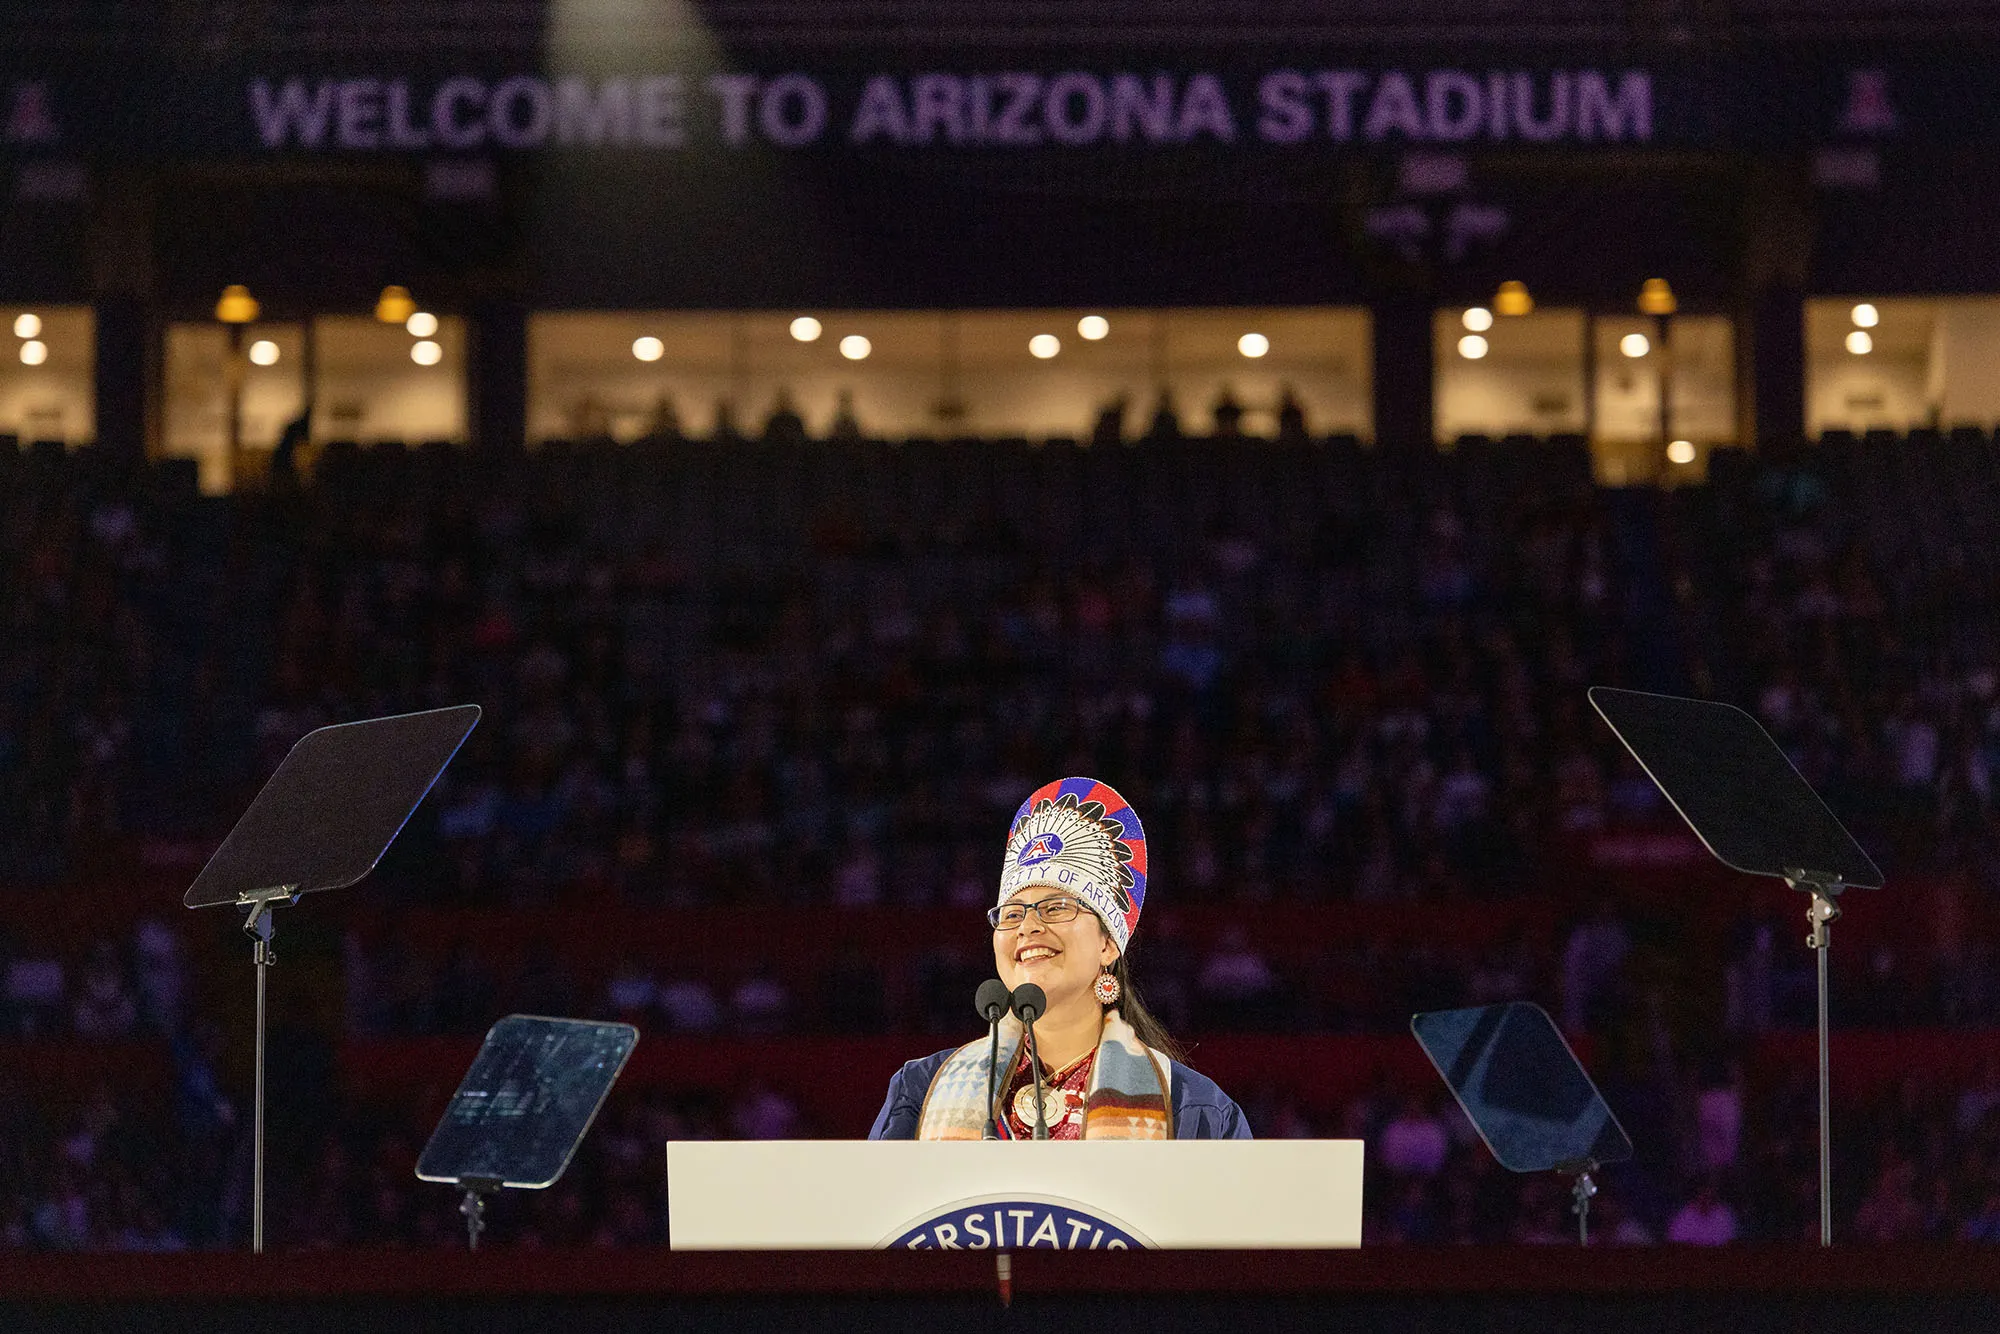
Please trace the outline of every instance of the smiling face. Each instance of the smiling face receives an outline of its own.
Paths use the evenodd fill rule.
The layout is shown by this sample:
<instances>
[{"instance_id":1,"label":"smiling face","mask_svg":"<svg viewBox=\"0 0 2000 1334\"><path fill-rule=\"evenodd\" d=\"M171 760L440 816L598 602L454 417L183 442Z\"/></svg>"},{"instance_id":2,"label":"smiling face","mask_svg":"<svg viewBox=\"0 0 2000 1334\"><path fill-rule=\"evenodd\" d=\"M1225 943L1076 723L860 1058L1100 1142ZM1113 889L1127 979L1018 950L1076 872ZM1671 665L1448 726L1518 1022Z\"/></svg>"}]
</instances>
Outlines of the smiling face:
<instances>
[{"instance_id":1,"label":"smiling face","mask_svg":"<svg viewBox=\"0 0 2000 1334\"><path fill-rule=\"evenodd\" d=\"M1086 904L1074 919L1052 926L1043 922L1037 914L1029 912L1018 926L993 931L997 973L1010 989L1031 981L1044 989L1051 1015L1084 1001L1097 1004L1089 991L1100 972L1117 958L1119 952L1094 912ZM1028 905L1052 898L1074 898L1044 884L1023 887L1004 902Z\"/></svg>"}]
</instances>

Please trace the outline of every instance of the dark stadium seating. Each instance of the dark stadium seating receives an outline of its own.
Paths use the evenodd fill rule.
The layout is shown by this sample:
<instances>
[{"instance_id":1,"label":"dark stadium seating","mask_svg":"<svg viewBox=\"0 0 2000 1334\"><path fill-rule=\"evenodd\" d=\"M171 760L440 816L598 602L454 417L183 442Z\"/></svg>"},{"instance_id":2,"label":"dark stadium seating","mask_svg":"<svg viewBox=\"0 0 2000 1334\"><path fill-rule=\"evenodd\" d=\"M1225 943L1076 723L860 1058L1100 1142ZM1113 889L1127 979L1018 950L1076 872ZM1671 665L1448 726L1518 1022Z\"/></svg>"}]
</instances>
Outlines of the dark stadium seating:
<instances>
[{"instance_id":1,"label":"dark stadium seating","mask_svg":"<svg viewBox=\"0 0 2000 1334\"><path fill-rule=\"evenodd\" d=\"M642 1147L670 1134L849 1133L895 1062L961 1035L1000 834L1018 798L1047 775L1090 771L1120 784L1144 815L1162 872L1134 962L1158 1009L1225 1073L1262 1033L1320 1034L1324 1062L1364 1061L1381 1079L1265 1081L1236 1089L1261 1134L1346 1133L1447 1115L1396 1031L1409 1010L1522 994L1542 999L1590 1048L1643 1153L1612 1185L1627 1237L1662 1236L1703 1181L1721 1182L1743 1236L1794 1236L1812 1208L1779 1187L1809 1155L1793 1034L1812 1014L1798 903L1716 872L1580 699L1593 682L1707 694L1751 706L1889 869L1895 898L1856 900L1840 931L1836 1021L1849 1030L1983 1031L2000 1020L2000 967L1987 947L2000 716L1990 664L2000 659L2000 491L1987 438L1959 431L1711 454L1707 483L1665 490L1597 488L1581 440L1467 439L1435 455L1324 441L565 441L521 452L338 443L232 497L201 497L181 464L120 476L83 453L0 451L0 858L15 907L0 930L8 1067L42 1071L48 1097L8 1105L0 1236L21 1247L215 1245L239 1229L240 1043L208 1017L240 1007L247 974L233 923L179 913L176 895L286 746L317 723L471 699L488 711L462 756L371 883L291 914L281 993L291 998L274 1119L280 1243L450 1239L450 1216L413 1191L408 1162L470 1036L508 1008L627 1015L712 1082L634 1080L565 1192L506 1237L658 1239L658 1166ZM2000 1074L1940 1061L1907 1082L1865 1075L1843 1090L1848 1125L1898 1117L1894 1148L1848 1136L1843 1218L1887 1237L1984 1229ZM1417 1162L1384 1165L1368 1223L1375 1240L1531 1238L1548 1223L1539 1194L1498 1194L1468 1215ZM1904 1207L1911 1161L1953 1164L1947 1198ZM798 1068L852 1070L839 1099L818 1099Z\"/></svg>"}]
</instances>

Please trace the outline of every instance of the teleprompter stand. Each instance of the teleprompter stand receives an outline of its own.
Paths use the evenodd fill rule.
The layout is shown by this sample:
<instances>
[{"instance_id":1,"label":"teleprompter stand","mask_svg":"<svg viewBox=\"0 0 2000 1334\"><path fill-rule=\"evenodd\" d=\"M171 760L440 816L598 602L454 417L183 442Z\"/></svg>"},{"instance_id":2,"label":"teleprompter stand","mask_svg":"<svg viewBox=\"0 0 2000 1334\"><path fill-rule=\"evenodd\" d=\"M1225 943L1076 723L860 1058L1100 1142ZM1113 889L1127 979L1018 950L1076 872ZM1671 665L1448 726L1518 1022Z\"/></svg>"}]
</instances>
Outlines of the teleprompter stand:
<instances>
[{"instance_id":1,"label":"teleprompter stand","mask_svg":"<svg viewBox=\"0 0 2000 1334\"><path fill-rule=\"evenodd\" d=\"M1721 703L1598 687L1587 692L1590 701L1715 858L1739 871L1778 878L1809 896L1807 942L1817 961L1821 1242L1832 1244L1828 955L1831 922L1841 914L1835 901L1844 888L1881 888L1883 875L1758 722L1744 711Z\"/></svg>"},{"instance_id":2,"label":"teleprompter stand","mask_svg":"<svg viewBox=\"0 0 2000 1334\"><path fill-rule=\"evenodd\" d=\"M415 1174L422 1180L456 1185L464 1194L458 1211L465 1217L469 1250L476 1250L484 1227L486 1197L504 1188L545 1189L560 1178L638 1040L638 1030L627 1024L510 1014L494 1024L419 1159Z\"/></svg>"},{"instance_id":3,"label":"teleprompter stand","mask_svg":"<svg viewBox=\"0 0 2000 1334\"><path fill-rule=\"evenodd\" d=\"M1553 1170L1572 1177L1572 1212L1577 1216L1579 1244L1587 1244L1589 1203L1598 1190L1592 1175L1602 1166L1631 1157L1632 1143L1545 1010L1530 1002L1511 1002L1489 1006L1416 1014L1411 1021L1412 1032L1495 1157L1508 1170L1521 1173Z\"/></svg>"},{"instance_id":4,"label":"teleprompter stand","mask_svg":"<svg viewBox=\"0 0 2000 1334\"><path fill-rule=\"evenodd\" d=\"M307 893L350 886L370 873L479 719L479 707L466 705L319 728L298 741L187 891L183 902L190 908L230 905L246 910L245 932L252 937L256 985L252 1216L252 1252L263 1251L266 1000L268 970L274 962L275 908Z\"/></svg>"}]
</instances>

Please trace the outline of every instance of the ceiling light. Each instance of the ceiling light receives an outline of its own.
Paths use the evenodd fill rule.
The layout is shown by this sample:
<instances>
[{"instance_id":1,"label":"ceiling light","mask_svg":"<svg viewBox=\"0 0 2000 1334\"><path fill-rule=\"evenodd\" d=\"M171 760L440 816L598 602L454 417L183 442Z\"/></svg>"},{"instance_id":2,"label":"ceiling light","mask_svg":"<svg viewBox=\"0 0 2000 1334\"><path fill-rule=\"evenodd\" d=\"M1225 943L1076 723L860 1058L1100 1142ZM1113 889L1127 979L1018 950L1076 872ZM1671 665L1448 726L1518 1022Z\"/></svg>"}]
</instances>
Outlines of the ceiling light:
<instances>
[{"instance_id":1,"label":"ceiling light","mask_svg":"<svg viewBox=\"0 0 2000 1334\"><path fill-rule=\"evenodd\" d=\"M1237 342L1237 349L1245 357L1255 359L1266 355L1270 348L1269 338L1259 332L1249 332L1242 335Z\"/></svg>"},{"instance_id":2,"label":"ceiling light","mask_svg":"<svg viewBox=\"0 0 2000 1334\"><path fill-rule=\"evenodd\" d=\"M416 363L423 366L434 366L442 360L442 349L437 342L430 340L421 340L412 345L410 353L411 359Z\"/></svg>"},{"instance_id":3,"label":"ceiling light","mask_svg":"<svg viewBox=\"0 0 2000 1334\"><path fill-rule=\"evenodd\" d=\"M1880 317L1877 307L1871 303L1863 302L1853 306L1851 316L1853 324L1860 328L1869 329L1878 326Z\"/></svg>"},{"instance_id":4,"label":"ceiling light","mask_svg":"<svg viewBox=\"0 0 2000 1334\"><path fill-rule=\"evenodd\" d=\"M1857 329L1846 335L1845 344L1848 351L1855 355L1865 355L1871 352L1873 348L1872 336L1866 331L1861 329Z\"/></svg>"},{"instance_id":5,"label":"ceiling light","mask_svg":"<svg viewBox=\"0 0 2000 1334\"><path fill-rule=\"evenodd\" d=\"M42 322L39 316L32 313L21 313L13 322L13 333L20 338L26 339L38 337L42 329Z\"/></svg>"},{"instance_id":6,"label":"ceiling light","mask_svg":"<svg viewBox=\"0 0 2000 1334\"><path fill-rule=\"evenodd\" d=\"M218 321L228 324L247 324L256 320L260 310L259 304L243 284L230 284L225 287L214 310L215 317Z\"/></svg>"},{"instance_id":7,"label":"ceiling light","mask_svg":"<svg viewBox=\"0 0 2000 1334\"><path fill-rule=\"evenodd\" d=\"M1477 333L1482 333L1490 329L1494 321L1493 312L1487 308L1475 306L1463 311L1462 324L1467 330Z\"/></svg>"},{"instance_id":8,"label":"ceiling light","mask_svg":"<svg viewBox=\"0 0 2000 1334\"><path fill-rule=\"evenodd\" d=\"M280 349L276 343L267 339L261 339L251 344L248 350L248 358L253 364L266 367L276 364L280 358Z\"/></svg>"},{"instance_id":9,"label":"ceiling light","mask_svg":"<svg viewBox=\"0 0 2000 1334\"><path fill-rule=\"evenodd\" d=\"M406 323L417 310L416 304L407 288L399 285L390 285L381 290L374 312L377 319L383 323L401 325Z\"/></svg>"},{"instance_id":10,"label":"ceiling light","mask_svg":"<svg viewBox=\"0 0 2000 1334\"><path fill-rule=\"evenodd\" d=\"M789 326L789 332L795 340L808 343L815 341L822 335L823 327L819 320L810 316L801 316L792 320Z\"/></svg>"},{"instance_id":11,"label":"ceiling light","mask_svg":"<svg viewBox=\"0 0 2000 1334\"><path fill-rule=\"evenodd\" d=\"M1460 338L1457 345L1459 354L1466 359L1477 360L1487 355L1489 348L1488 340L1479 334L1469 333Z\"/></svg>"},{"instance_id":12,"label":"ceiling light","mask_svg":"<svg viewBox=\"0 0 2000 1334\"><path fill-rule=\"evenodd\" d=\"M1525 283L1518 280L1507 280L1499 284L1492 305L1496 314L1505 317L1525 316L1533 312L1534 301Z\"/></svg>"},{"instance_id":13,"label":"ceiling light","mask_svg":"<svg viewBox=\"0 0 2000 1334\"><path fill-rule=\"evenodd\" d=\"M433 313L418 311L409 316L405 323L406 331L417 338L430 338L438 332L439 320Z\"/></svg>"},{"instance_id":14,"label":"ceiling light","mask_svg":"<svg viewBox=\"0 0 2000 1334\"><path fill-rule=\"evenodd\" d=\"M49 352L46 344L38 340L30 340L23 343L19 350L20 359L23 364L31 366L39 366L46 361Z\"/></svg>"},{"instance_id":15,"label":"ceiling light","mask_svg":"<svg viewBox=\"0 0 2000 1334\"><path fill-rule=\"evenodd\" d=\"M1034 357L1045 360L1055 357L1061 350L1060 340L1054 334L1042 333L1034 336L1029 340L1028 349Z\"/></svg>"},{"instance_id":16,"label":"ceiling light","mask_svg":"<svg viewBox=\"0 0 2000 1334\"><path fill-rule=\"evenodd\" d=\"M1078 321L1077 330L1081 337L1089 341L1101 340L1109 334L1109 322L1101 315L1085 315Z\"/></svg>"},{"instance_id":17,"label":"ceiling light","mask_svg":"<svg viewBox=\"0 0 2000 1334\"><path fill-rule=\"evenodd\" d=\"M838 346L841 355L849 360L859 361L868 357L873 349L869 339L862 335L852 334L842 338Z\"/></svg>"},{"instance_id":18,"label":"ceiling light","mask_svg":"<svg viewBox=\"0 0 2000 1334\"><path fill-rule=\"evenodd\" d=\"M1669 316L1676 312L1677 300L1667 280L1660 278L1649 278L1644 281L1637 302L1637 308L1641 313L1654 316Z\"/></svg>"},{"instance_id":19,"label":"ceiling light","mask_svg":"<svg viewBox=\"0 0 2000 1334\"><path fill-rule=\"evenodd\" d=\"M1669 462L1678 465L1692 464L1696 457L1696 449L1691 441L1682 439L1670 442L1666 450L1666 456Z\"/></svg>"},{"instance_id":20,"label":"ceiling light","mask_svg":"<svg viewBox=\"0 0 2000 1334\"><path fill-rule=\"evenodd\" d=\"M1646 335L1639 333L1628 333L1621 338L1618 345L1621 353L1626 357L1635 359L1645 357L1650 350L1650 342Z\"/></svg>"},{"instance_id":21,"label":"ceiling light","mask_svg":"<svg viewBox=\"0 0 2000 1334\"><path fill-rule=\"evenodd\" d=\"M660 360L664 352L664 346L661 339L651 336L644 336L635 340L632 346L632 353L635 358L643 362L652 362Z\"/></svg>"}]
</instances>

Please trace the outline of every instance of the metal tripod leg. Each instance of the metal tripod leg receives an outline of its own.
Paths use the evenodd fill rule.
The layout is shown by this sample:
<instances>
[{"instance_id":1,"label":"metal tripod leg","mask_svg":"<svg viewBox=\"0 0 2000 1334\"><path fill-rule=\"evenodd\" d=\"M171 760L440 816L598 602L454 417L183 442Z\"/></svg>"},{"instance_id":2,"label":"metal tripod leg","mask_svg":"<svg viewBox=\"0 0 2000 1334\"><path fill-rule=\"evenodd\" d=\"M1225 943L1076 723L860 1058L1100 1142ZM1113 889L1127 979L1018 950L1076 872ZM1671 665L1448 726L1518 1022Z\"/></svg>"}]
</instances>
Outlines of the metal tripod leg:
<instances>
[{"instance_id":1,"label":"metal tripod leg","mask_svg":"<svg viewBox=\"0 0 2000 1334\"><path fill-rule=\"evenodd\" d=\"M1830 1042L1829 977L1830 923L1841 915L1834 898L1843 887L1837 880L1815 878L1803 872L1788 874L1788 882L1812 896L1807 912L1809 931L1806 942L1816 955L1817 991L1820 1234L1822 1246L1831 1246L1832 1232L1830 1104Z\"/></svg>"},{"instance_id":2,"label":"metal tripod leg","mask_svg":"<svg viewBox=\"0 0 2000 1334\"><path fill-rule=\"evenodd\" d=\"M252 1239L254 1253L261 1254L264 1248L266 1064L267 1002L267 976L275 957L272 941L275 931L274 899L261 899L249 905L249 916L243 929L253 940L253 963L255 971L255 1018L253 1126Z\"/></svg>"},{"instance_id":3,"label":"metal tripod leg","mask_svg":"<svg viewBox=\"0 0 2000 1334\"><path fill-rule=\"evenodd\" d=\"M1588 1245L1588 1220L1591 1198L1599 1191L1591 1175L1597 1165L1593 1163L1577 1172L1572 1189L1573 1202L1571 1212L1577 1217L1579 1245Z\"/></svg>"}]
</instances>

